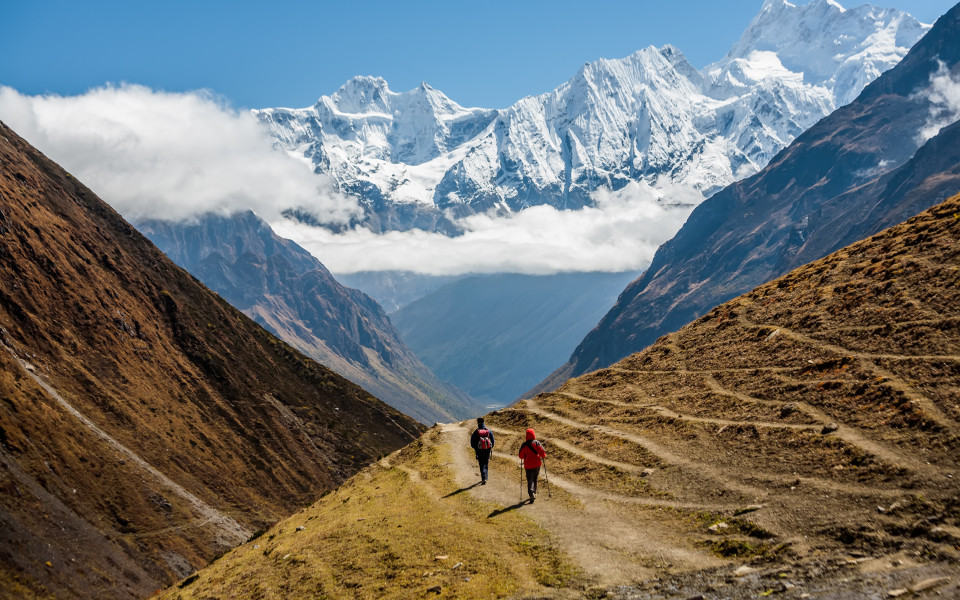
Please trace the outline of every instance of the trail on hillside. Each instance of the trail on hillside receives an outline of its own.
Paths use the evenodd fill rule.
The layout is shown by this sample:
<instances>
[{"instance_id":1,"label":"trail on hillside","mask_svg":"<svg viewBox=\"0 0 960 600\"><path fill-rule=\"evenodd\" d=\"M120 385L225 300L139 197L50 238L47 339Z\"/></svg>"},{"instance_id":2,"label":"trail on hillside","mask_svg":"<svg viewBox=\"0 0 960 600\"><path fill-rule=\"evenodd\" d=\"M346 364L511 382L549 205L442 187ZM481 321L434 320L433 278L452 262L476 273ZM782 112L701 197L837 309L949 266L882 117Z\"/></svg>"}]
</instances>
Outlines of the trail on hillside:
<instances>
[{"instance_id":1,"label":"trail on hillside","mask_svg":"<svg viewBox=\"0 0 960 600\"><path fill-rule=\"evenodd\" d=\"M219 533L217 542L226 547L234 546L248 538L251 532L234 519L215 509L171 479L127 447L108 434L66 400L48 383L35 372L35 368L17 355L13 349L3 343L6 349L20 365L24 373L43 389L50 398L125 458L139 467L169 490L189 503L200 516L193 525L199 527L212 523Z\"/></svg>"},{"instance_id":2,"label":"trail on hillside","mask_svg":"<svg viewBox=\"0 0 960 600\"><path fill-rule=\"evenodd\" d=\"M664 500L639 499L601 492L569 481L557 474L549 472L550 460L548 455L546 473L541 472L538 498L535 503L529 503L518 459L512 455L497 451L491 459L488 485L479 486L479 469L469 442L472 430L467 424L447 424L442 426L441 442L447 446L453 461L449 466L458 485L474 496L503 507L492 512L489 518L495 524L497 514L513 510L520 511L547 530L587 577L602 585L628 584L654 575L657 569L674 568L685 570L716 566L723 563L714 556L696 549L676 531L662 526L663 514L658 507L677 508L683 504ZM644 505L639 513L635 512L639 504Z\"/></svg>"}]
</instances>

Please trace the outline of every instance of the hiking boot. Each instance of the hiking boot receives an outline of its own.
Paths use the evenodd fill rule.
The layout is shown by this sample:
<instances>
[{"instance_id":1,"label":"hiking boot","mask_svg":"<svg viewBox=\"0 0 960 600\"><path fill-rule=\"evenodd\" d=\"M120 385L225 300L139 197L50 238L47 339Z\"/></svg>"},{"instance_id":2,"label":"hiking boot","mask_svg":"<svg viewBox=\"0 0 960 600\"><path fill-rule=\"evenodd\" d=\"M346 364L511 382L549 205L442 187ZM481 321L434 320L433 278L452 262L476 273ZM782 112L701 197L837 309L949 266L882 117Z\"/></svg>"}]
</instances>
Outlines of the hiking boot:
<instances>
[{"instance_id":1,"label":"hiking boot","mask_svg":"<svg viewBox=\"0 0 960 600\"><path fill-rule=\"evenodd\" d=\"M487 479L486 481L485 479L481 481L481 485L486 485L487 481Z\"/></svg>"}]
</instances>

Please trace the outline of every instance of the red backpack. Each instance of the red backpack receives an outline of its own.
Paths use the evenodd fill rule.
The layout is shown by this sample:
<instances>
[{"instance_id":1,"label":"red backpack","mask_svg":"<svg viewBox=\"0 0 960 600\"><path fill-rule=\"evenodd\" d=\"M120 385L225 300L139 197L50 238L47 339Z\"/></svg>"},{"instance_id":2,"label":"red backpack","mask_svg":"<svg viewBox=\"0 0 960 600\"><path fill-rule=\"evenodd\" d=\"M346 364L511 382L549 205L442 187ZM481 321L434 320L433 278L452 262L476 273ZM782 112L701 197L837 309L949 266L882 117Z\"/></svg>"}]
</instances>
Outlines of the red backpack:
<instances>
[{"instance_id":1,"label":"red backpack","mask_svg":"<svg viewBox=\"0 0 960 600\"><path fill-rule=\"evenodd\" d=\"M478 450L491 450L493 446L492 440L490 436L490 431L485 428L481 429L478 429L479 440L478 441Z\"/></svg>"}]
</instances>

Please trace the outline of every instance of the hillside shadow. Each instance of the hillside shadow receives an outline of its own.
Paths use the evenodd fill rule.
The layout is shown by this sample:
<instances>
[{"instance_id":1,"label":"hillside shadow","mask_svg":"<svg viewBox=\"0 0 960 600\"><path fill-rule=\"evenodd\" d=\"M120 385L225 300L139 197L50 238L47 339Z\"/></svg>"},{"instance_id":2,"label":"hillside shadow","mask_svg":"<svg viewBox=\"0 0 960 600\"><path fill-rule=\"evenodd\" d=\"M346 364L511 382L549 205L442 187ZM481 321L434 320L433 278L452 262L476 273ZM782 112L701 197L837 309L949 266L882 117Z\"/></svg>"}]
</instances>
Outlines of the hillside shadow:
<instances>
[{"instance_id":1,"label":"hillside shadow","mask_svg":"<svg viewBox=\"0 0 960 600\"><path fill-rule=\"evenodd\" d=\"M469 486L461 488L442 497L445 498L449 498L453 496L457 495L470 490L480 485L481 485L480 481Z\"/></svg>"},{"instance_id":2,"label":"hillside shadow","mask_svg":"<svg viewBox=\"0 0 960 600\"><path fill-rule=\"evenodd\" d=\"M492 511L487 518L492 518L513 510L517 509L523 506L526 502L525 500L517 503L516 504Z\"/></svg>"}]
</instances>

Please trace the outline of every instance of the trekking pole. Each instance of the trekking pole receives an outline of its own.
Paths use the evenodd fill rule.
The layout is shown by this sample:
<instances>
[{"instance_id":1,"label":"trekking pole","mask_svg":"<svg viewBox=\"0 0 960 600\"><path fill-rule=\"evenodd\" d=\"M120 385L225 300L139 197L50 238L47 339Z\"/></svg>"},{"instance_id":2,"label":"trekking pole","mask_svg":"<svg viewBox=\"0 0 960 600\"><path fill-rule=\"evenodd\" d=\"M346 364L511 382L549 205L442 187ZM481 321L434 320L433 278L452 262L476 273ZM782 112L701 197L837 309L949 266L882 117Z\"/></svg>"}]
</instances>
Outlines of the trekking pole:
<instances>
[{"instance_id":1,"label":"trekking pole","mask_svg":"<svg viewBox=\"0 0 960 600\"><path fill-rule=\"evenodd\" d=\"M523 500L523 477L524 473L523 468L523 464L522 459L519 464L520 470L519 469L520 479L520 501L522 504Z\"/></svg>"}]
</instances>

